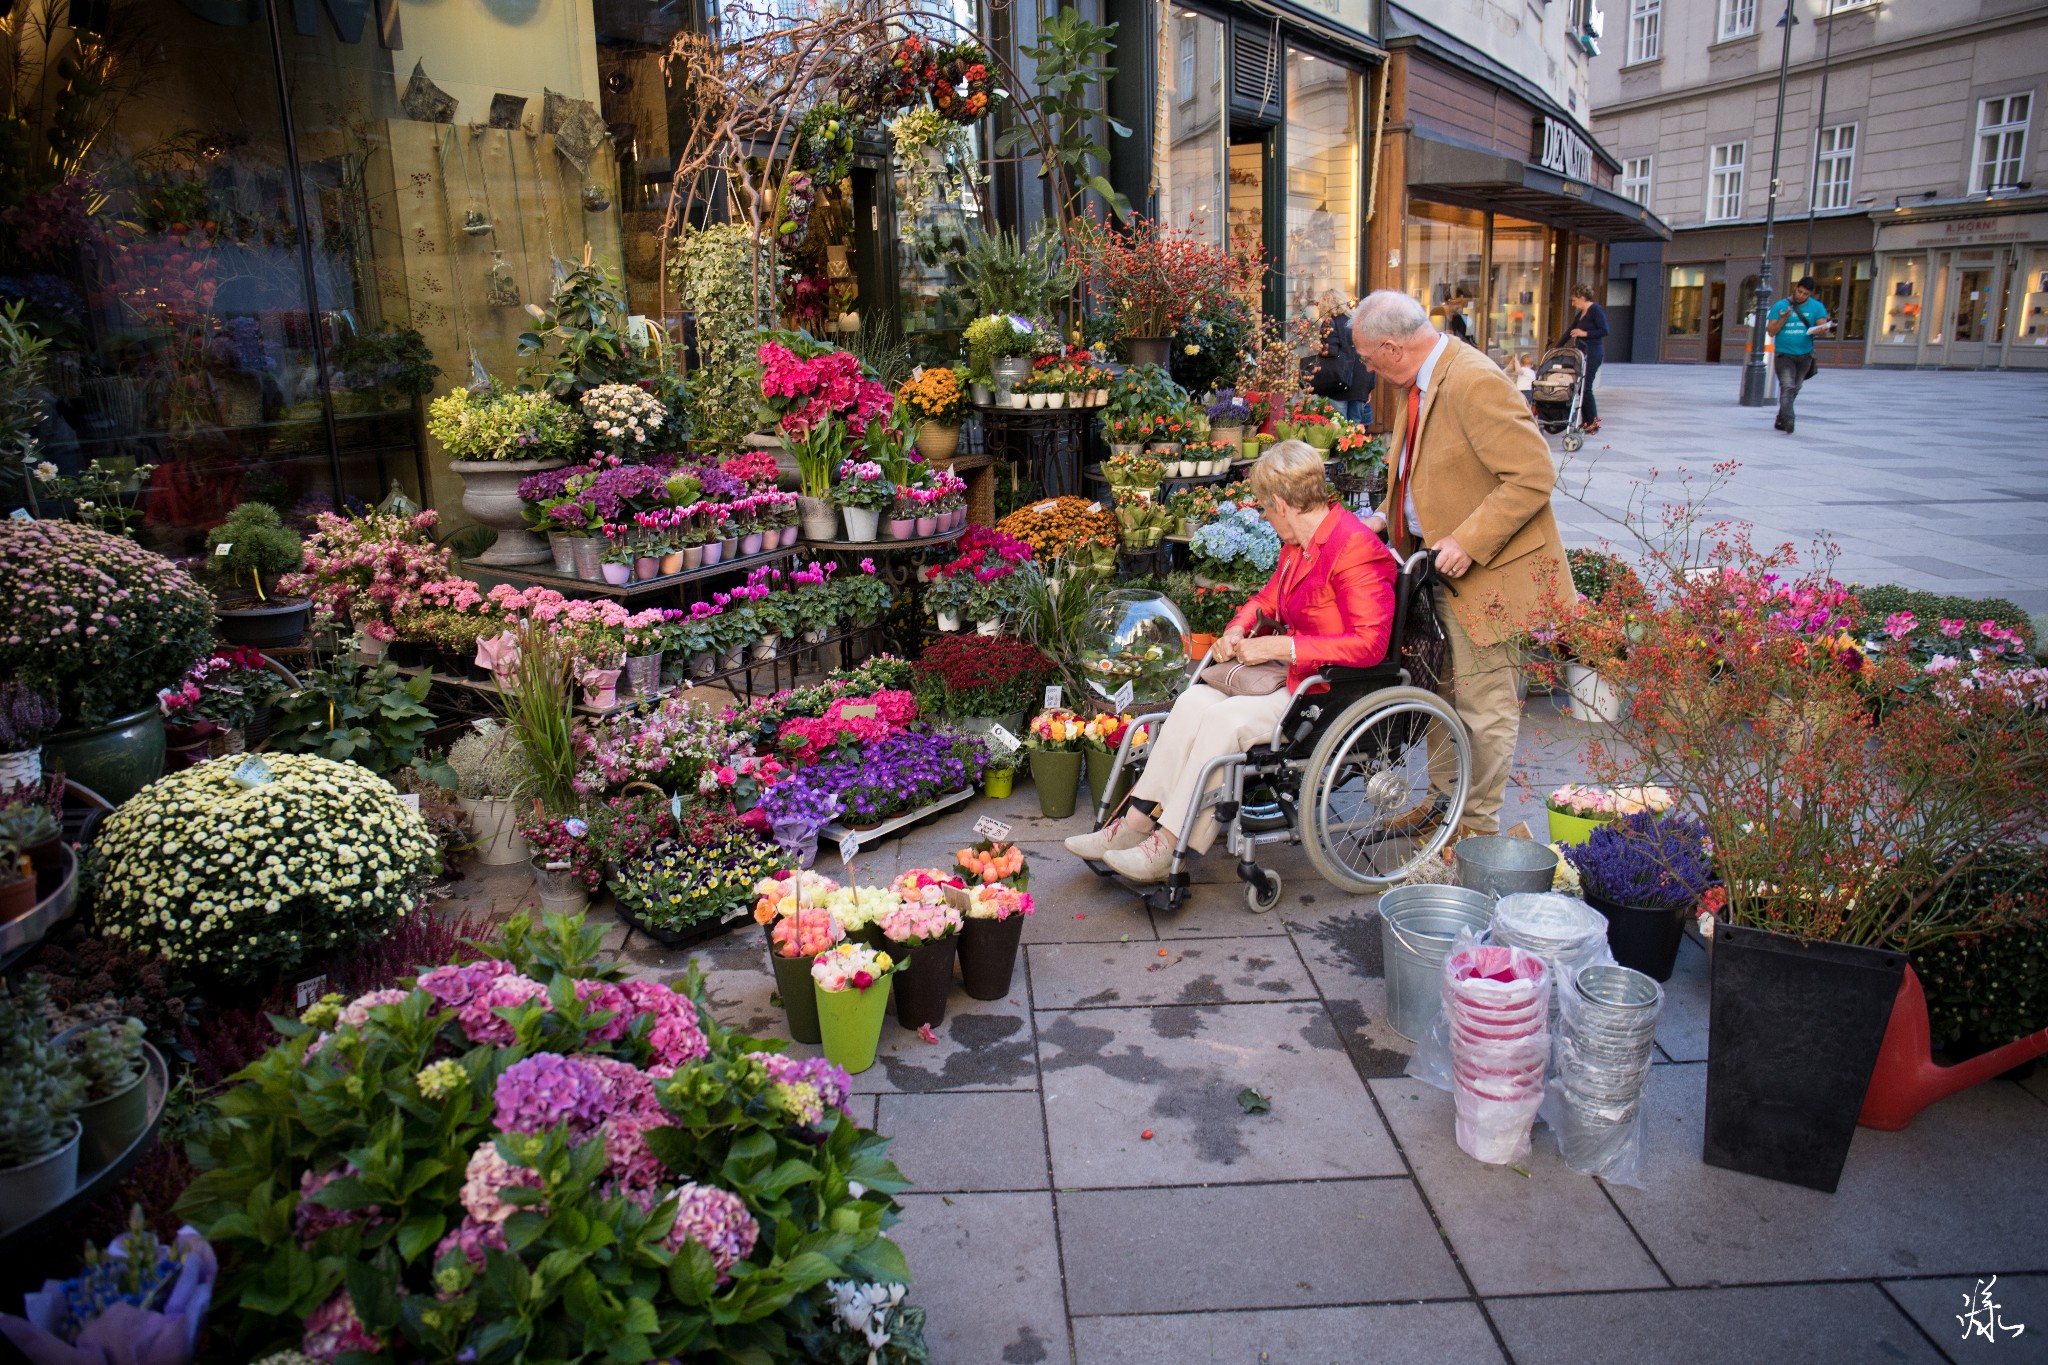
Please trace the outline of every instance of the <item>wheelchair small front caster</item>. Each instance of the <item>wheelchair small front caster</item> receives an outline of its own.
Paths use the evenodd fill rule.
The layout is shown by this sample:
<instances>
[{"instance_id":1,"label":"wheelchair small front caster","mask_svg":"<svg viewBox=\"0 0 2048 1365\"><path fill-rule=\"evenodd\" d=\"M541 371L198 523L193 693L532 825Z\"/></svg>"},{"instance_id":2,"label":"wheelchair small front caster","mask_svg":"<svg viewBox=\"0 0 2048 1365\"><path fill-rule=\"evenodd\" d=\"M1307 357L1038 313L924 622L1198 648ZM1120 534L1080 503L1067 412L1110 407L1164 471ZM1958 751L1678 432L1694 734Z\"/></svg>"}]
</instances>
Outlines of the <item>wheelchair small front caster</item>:
<instances>
[{"instance_id":1,"label":"wheelchair small front caster","mask_svg":"<svg viewBox=\"0 0 2048 1365\"><path fill-rule=\"evenodd\" d=\"M1282 894L1282 879L1277 872L1261 870L1256 880L1247 881L1245 888L1245 900L1248 910L1254 913L1269 913L1278 905Z\"/></svg>"}]
</instances>

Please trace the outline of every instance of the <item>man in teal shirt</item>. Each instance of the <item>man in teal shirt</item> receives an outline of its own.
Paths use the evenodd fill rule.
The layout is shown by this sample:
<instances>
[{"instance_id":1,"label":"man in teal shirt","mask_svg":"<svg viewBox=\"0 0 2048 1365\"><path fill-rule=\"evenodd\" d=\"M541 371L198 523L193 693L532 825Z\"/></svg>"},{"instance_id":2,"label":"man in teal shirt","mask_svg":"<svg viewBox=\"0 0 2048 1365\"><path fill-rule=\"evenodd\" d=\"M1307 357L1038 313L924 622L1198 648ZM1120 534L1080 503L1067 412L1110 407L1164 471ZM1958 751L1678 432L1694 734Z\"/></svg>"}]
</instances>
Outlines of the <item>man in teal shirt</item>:
<instances>
[{"instance_id":1,"label":"man in teal shirt","mask_svg":"<svg viewBox=\"0 0 2048 1365\"><path fill-rule=\"evenodd\" d=\"M1811 276L1803 276L1792 285L1790 299L1780 299L1767 313L1766 329L1775 340L1775 370L1781 397L1775 427L1789 435L1794 429L1794 405L1800 386L1818 369L1813 352L1814 339L1832 326L1826 307L1814 295L1818 282Z\"/></svg>"}]
</instances>

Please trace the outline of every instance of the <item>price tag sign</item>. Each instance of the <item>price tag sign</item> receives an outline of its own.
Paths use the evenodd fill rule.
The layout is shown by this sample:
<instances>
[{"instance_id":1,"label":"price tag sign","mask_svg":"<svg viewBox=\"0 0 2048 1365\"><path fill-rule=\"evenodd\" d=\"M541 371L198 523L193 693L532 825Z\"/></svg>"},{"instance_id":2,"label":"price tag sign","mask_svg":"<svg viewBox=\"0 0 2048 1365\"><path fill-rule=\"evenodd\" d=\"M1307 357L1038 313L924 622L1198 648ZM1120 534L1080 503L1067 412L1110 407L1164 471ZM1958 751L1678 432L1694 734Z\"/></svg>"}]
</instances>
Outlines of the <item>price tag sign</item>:
<instances>
[{"instance_id":1,"label":"price tag sign","mask_svg":"<svg viewBox=\"0 0 2048 1365\"><path fill-rule=\"evenodd\" d=\"M233 548L233 542L222 542L217 545L214 552L215 557L223 557L229 555Z\"/></svg>"},{"instance_id":2,"label":"price tag sign","mask_svg":"<svg viewBox=\"0 0 2048 1365\"><path fill-rule=\"evenodd\" d=\"M295 989L295 1007L302 1010L316 1003L325 992L328 978L324 973L297 983Z\"/></svg>"},{"instance_id":3,"label":"price tag sign","mask_svg":"<svg viewBox=\"0 0 2048 1365\"><path fill-rule=\"evenodd\" d=\"M1021 741L1006 728L998 724L990 726L990 737L1007 752L1014 752L1021 747Z\"/></svg>"},{"instance_id":4,"label":"price tag sign","mask_svg":"<svg viewBox=\"0 0 2048 1365\"><path fill-rule=\"evenodd\" d=\"M1049 710L1058 709L1062 705L1063 691L1061 685L1047 685L1043 694L1042 709Z\"/></svg>"},{"instance_id":5,"label":"price tag sign","mask_svg":"<svg viewBox=\"0 0 2048 1365\"><path fill-rule=\"evenodd\" d=\"M1103 505L1099 500L1091 503L1089 510L1092 513L1101 513L1104 509Z\"/></svg>"},{"instance_id":6,"label":"price tag sign","mask_svg":"<svg viewBox=\"0 0 2048 1365\"><path fill-rule=\"evenodd\" d=\"M1110 701L1117 711L1121 712L1127 709L1134 695L1134 689L1132 681L1126 680L1122 686L1111 696Z\"/></svg>"},{"instance_id":7,"label":"price tag sign","mask_svg":"<svg viewBox=\"0 0 2048 1365\"><path fill-rule=\"evenodd\" d=\"M1033 514L1044 515L1057 509L1057 500L1048 500L1032 506Z\"/></svg>"},{"instance_id":8,"label":"price tag sign","mask_svg":"<svg viewBox=\"0 0 2048 1365\"><path fill-rule=\"evenodd\" d=\"M1013 829L1012 824L987 816L978 819L972 827L974 831L993 842L1000 843L1008 841Z\"/></svg>"},{"instance_id":9,"label":"price tag sign","mask_svg":"<svg viewBox=\"0 0 2048 1365\"><path fill-rule=\"evenodd\" d=\"M872 703L842 705L839 713L842 719L877 718L877 706Z\"/></svg>"},{"instance_id":10,"label":"price tag sign","mask_svg":"<svg viewBox=\"0 0 2048 1365\"><path fill-rule=\"evenodd\" d=\"M399 798L414 815L420 813L420 793L401 793Z\"/></svg>"},{"instance_id":11,"label":"price tag sign","mask_svg":"<svg viewBox=\"0 0 2048 1365\"><path fill-rule=\"evenodd\" d=\"M16 507L9 514L10 519L19 522L29 522L34 520L33 516L24 508Z\"/></svg>"},{"instance_id":12,"label":"price tag sign","mask_svg":"<svg viewBox=\"0 0 2048 1365\"><path fill-rule=\"evenodd\" d=\"M858 832L850 831L838 840L838 850L843 864L850 864L859 852L861 844Z\"/></svg>"}]
</instances>

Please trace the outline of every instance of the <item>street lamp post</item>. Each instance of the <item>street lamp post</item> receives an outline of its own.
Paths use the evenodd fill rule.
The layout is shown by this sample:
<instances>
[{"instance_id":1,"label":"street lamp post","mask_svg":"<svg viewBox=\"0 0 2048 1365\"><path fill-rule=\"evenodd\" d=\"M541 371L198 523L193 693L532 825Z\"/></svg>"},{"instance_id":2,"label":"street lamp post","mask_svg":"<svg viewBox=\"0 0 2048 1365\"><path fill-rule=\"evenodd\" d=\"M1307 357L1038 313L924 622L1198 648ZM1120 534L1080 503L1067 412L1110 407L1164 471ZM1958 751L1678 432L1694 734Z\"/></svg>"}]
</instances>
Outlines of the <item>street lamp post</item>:
<instances>
[{"instance_id":1,"label":"street lamp post","mask_svg":"<svg viewBox=\"0 0 2048 1365\"><path fill-rule=\"evenodd\" d=\"M1768 376L1765 366L1765 315L1773 293L1772 262L1775 214L1792 30L1798 21L1794 9L1796 0L1786 0L1785 12L1779 23L1784 28L1777 96L1771 163L1761 261L1752 314L1752 335L1744 366L1739 399L1741 407L1762 407L1768 403Z\"/></svg>"},{"instance_id":2,"label":"street lamp post","mask_svg":"<svg viewBox=\"0 0 2048 1365\"><path fill-rule=\"evenodd\" d=\"M1815 208L1815 191L1817 187L1819 132L1826 127L1826 119L1832 44L1835 22L1828 18L1815 129L1812 172L1809 183L1809 209L1807 217L1804 269L1809 275L1812 270ZM1846 300L1850 283L1844 278L1842 299Z\"/></svg>"}]
</instances>

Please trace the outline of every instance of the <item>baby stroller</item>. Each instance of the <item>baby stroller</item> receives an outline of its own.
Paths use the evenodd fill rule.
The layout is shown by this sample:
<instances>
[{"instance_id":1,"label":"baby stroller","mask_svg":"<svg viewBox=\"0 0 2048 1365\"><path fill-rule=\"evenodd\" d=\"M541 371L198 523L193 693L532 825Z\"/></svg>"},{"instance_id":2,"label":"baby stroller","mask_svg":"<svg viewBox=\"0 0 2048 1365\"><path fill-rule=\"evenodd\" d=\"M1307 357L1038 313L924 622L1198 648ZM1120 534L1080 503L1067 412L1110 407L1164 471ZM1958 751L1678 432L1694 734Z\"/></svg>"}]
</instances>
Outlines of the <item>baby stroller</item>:
<instances>
[{"instance_id":1,"label":"baby stroller","mask_svg":"<svg viewBox=\"0 0 2048 1365\"><path fill-rule=\"evenodd\" d=\"M1575 452L1583 445L1584 435L1581 414L1585 369L1584 356L1575 346L1559 345L1545 352L1538 362L1531 397L1532 408L1540 429L1547 434L1563 433L1563 447L1566 452Z\"/></svg>"}]
</instances>

